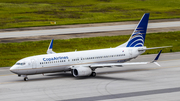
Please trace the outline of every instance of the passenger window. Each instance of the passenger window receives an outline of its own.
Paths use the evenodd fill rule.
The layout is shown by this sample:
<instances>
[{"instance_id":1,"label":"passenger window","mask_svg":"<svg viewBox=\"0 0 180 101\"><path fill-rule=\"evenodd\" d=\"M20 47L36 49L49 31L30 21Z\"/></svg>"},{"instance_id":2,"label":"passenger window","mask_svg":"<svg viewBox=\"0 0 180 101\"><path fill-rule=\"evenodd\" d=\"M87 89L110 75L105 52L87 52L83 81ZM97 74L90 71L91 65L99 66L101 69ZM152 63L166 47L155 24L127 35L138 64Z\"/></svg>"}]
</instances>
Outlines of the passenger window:
<instances>
[{"instance_id":1,"label":"passenger window","mask_svg":"<svg viewBox=\"0 0 180 101\"><path fill-rule=\"evenodd\" d=\"M25 65L25 63L16 63L16 65Z\"/></svg>"}]
</instances>

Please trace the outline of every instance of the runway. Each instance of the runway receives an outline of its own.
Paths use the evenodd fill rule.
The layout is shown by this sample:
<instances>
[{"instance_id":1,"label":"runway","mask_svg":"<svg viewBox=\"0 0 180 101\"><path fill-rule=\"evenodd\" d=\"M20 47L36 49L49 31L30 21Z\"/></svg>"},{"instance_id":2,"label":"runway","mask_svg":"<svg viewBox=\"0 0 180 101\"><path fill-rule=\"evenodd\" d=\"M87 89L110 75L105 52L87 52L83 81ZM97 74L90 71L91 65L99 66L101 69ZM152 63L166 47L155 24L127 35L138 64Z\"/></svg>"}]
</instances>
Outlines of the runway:
<instances>
[{"instance_id":1,"label":"runway","mask_svg":"<svg viewBox=\"0 0 180 101\"><path fill-rule=\"evenodd\" d=\"M104 26L88 27L72 28L65 28L55 29L39 30L20 31L8 32L0 32L0 38L6 38L23 37L37 36L48 35L66 35L70 34L85 33L103 32L117 31L128 30L132 30L136 27L138 23L136 24L132 24L118 25ZM148 29L159 28L165 28L180 27L180 21L172 21L170 22L163 22L149 23L148 25Z\"/></svg>"},{"instance_id":2,"label":"runway","mask_svg":"<svg viewBox=\"0 0 180 101\"><path fill-rule=\"evenodd\" d=\"M162 66L160 67L154 64L141 65L107 68L96 69L97 75L96 77L89 77L75 78L69 73L54 73L42 75L29 75L29 81L25 82L22 78L9 72L9 67L0 68L0 101L60 101L121 101L179 101L180 99L180 66L180 52L175 53L162 53L158 62ZM147 55L140 56L136 59L132 61L150 61L154 59L157 54Z\"/></svg>"}]
</instances>

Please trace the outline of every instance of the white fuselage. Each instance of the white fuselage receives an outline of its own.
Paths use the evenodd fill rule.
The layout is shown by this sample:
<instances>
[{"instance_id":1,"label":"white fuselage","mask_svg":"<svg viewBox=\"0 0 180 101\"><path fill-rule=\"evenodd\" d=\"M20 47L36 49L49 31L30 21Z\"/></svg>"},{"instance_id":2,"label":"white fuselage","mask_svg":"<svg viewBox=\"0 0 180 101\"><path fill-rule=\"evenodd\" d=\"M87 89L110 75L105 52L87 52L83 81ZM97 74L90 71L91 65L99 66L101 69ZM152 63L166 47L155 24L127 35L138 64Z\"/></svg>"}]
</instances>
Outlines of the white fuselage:
<instances>
[{"instance_id":1,"label":"white fuselage","mask_svg":"<svg viewBox=\"0 0 180 101\"><path fill-rule=\"evenodd\" d=\"M11 69L11 71L17 74L22 75L38 74L42 73L46 73L64 71L68 71L72 69L72 68L80 65L83 66L89 66L93 64L102 63L120 63L128 61L131 59L136 57L144 52L140 52L139 53L138 48L132 47L134 48L128 47L124 47L126 48L116 48L100 49L94 50L80 51L61 53L49 54L33 56L22 59L17 62Z\"/></svg>"}]
</instances>

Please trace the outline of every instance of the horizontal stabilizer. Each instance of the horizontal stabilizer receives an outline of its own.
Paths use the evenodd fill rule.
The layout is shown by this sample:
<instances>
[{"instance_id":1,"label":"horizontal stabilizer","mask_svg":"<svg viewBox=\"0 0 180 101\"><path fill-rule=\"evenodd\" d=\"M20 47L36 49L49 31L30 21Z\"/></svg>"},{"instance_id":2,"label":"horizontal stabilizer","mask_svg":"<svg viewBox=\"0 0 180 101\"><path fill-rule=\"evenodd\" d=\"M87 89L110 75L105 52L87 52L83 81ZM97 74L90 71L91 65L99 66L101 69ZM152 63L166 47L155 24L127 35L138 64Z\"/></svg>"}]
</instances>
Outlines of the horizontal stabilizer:
<instances>
[{"instance_id":1,"label":"horizontal stabilizer","mask_svg":"<svg viewBox=\"0 0 180 101\"><path fill-rule=\"evenodd\" d=\"M143 47L138 49L138 51L144 51L154 49L166 48L171 47L173 46L164 46L162 47L158 47L146 48Z\"/></svg>"}]
</instances>

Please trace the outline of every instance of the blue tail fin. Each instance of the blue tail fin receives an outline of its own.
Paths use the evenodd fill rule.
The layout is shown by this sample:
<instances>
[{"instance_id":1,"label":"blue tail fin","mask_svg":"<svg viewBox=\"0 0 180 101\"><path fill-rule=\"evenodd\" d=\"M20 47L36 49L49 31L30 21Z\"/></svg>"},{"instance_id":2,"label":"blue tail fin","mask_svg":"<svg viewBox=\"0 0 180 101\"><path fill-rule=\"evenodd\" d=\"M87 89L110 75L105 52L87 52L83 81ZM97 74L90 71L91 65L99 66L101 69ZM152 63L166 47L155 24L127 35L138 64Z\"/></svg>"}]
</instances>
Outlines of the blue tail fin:
<instances>
[{"instance_id":1,"label":"blue tail fin","mask_svg":"<svg viewBox=\"0 0 180 101\"><path fill-rule=\"evenodd\" d=\"M141 20L140 21L138 25L132 34L130 38L127 43L126 47L143 47L144 45L146 33L148 23L149 17L149 13L145 13Z\"/></svg>"}]
</instances>

